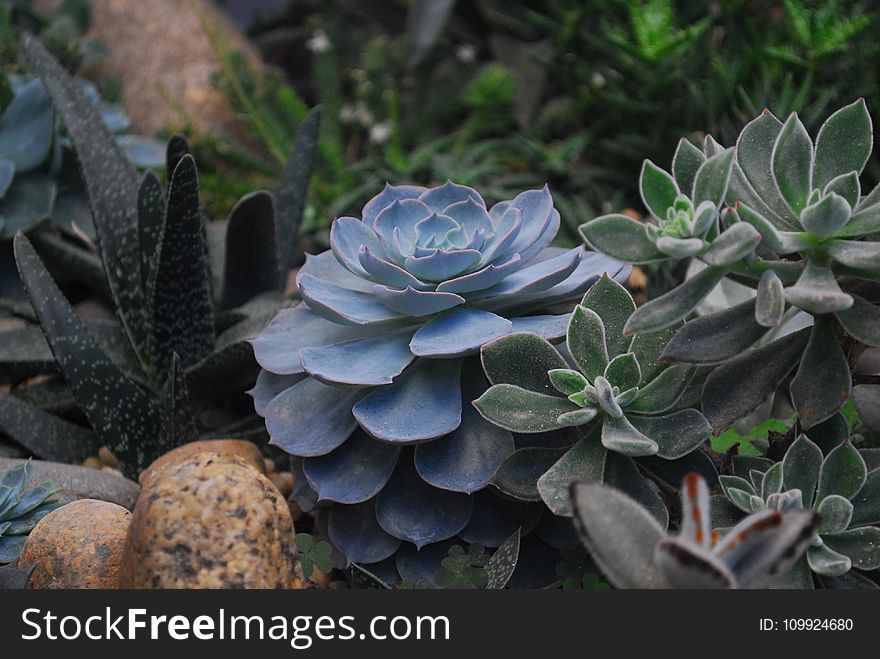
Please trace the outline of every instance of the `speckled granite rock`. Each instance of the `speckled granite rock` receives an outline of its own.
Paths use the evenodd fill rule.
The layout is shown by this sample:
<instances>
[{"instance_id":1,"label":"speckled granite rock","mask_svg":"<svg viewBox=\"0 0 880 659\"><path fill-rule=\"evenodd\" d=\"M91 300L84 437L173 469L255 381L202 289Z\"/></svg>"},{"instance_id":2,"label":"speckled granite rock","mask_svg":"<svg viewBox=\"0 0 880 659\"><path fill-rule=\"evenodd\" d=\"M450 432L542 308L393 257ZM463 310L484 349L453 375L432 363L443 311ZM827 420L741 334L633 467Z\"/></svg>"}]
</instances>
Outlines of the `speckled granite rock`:
<instances>
[{"instance_id":1,"label":"speckled granite rock","mask_svg":"<svg viewBox=\"0 0 880 659\"><path fill-rule=\"evenodd\" d=\"M83 498L56 509L40 521L30 534L18 561L19 567L34 566L28 582L29 587L37 589L118 589L124 548L132 513L121 506L107 502Z\"/></svg>"},{"instance_id":2,"label":"speckled granite rock","mask_svg":"<svg viewBox=\"0 0 880 659\"><path fill-rule=\"evenodd\" d=\"M135 508L127 542L123 587L142 588L290 588L294 577L294 527L286 502L268 479L239 457L214 453L199 453L168 467L142 493Z\"/></svg>"},{"instance_id":3,"label":"speckled granite rock","mask_svg":"<svg viewBox=\"0 0 880 659\"><path fill-rule=\"evenodd\" d=\"M148 466L138 477L141 487L146 490L164 470L170 465L178 463L196 454L206 452L237 456L245 461L260 473L265 475L265 460L257 447L251 442L245 440L231 439L218 439L214 440L201 440L186 444L164 454Z\"/></svg>"},{"instance_id":4,"label":"speckled granite rock","mask_svg":"<svg viewBox=\"0 0 880 659\"><path fill-rule=\"evenodd\" d=\"M130 510L135 505L141 487L136 483L118 475L89 468L41 460L32 460L32 487L44 482L51 482L62 489L56 497L59 502L66 503L81 499L95 499L114 503ZM20 459L0 458L0 471L17 465L25 460Z\"/></svg>"}]
</instances>

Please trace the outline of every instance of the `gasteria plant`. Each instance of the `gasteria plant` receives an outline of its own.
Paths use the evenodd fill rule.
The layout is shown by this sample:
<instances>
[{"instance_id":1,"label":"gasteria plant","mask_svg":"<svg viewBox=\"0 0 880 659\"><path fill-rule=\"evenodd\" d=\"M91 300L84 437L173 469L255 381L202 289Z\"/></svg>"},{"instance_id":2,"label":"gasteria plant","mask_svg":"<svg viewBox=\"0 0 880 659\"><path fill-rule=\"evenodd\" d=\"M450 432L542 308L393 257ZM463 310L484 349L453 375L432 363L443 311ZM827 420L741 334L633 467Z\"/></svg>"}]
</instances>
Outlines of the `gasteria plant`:
<instances>
[{"instance_id":1,"label":"gasteria plant","mask_svg":"<svg viewBox=\"0 0 880 659\"><path fill-rule=\"evenodd\" d=\"M12 563L16 561L27 539L27 536L40 520L60 505L53 500L54 495L58 493L59 488L45 482L27 490L32 468L29 461L20 465L6 470L0 474L0 565Z\"/></svg>"},{"instance_id":2,"label":"gasteria plant","mask_svg":"<svg viewBox=\"0 0 880 659\"><path fill-rule=\"evenodd\" d=\"M128 474L137 474L164 451L201 436L254 431L263 427L247 404L242 412L229 405L257 378L249 342L285 303L281 295L303 206L317 133L318 113L306 122L278 192L281 209L276 223L272 195L262 191L246 196L233 210L219 237L225 245L218 293L215 297L206 231L200 206L196 165L182 137L170 140L167 157L170 178L167 194L152 172L140 178L78 86L36 41L26 39L23 50L53 98L75 146L88 191L107 282L122 328L123 359L104 348L74 311L49 274L27 236L17 233L14 250L22 281L62 375L100 443L111 448ZM0 424L15 439L38 455L58 449L58 436L75 426L3 396L0 405L10 413L0 418ZM210 417L218 410L225 412L217 420Z\"/></svg>"},{"instance_id":3,"label":"gasteria plant","mask_svg":"<svg viewBox=\"0 0 880 659\"><path fill-rule=\"evenodd\" d=\"M571 492L575 523L584 544L607 578L618 588L760 588L769 586L776 578L787 573L808 547L821 520L814 512L800 510L768 510L752 513L722 536L713 530L710 512L710 498L706 482L695 473L684 478L681 488L681 526L677 534L669 534L646 509L618 490L596 483L577 483L572 485Z\"/></svg>"},{"instance_id":4,"label":"gasteria plant","mask_svg":"<svg viewBox=\"0 0 880 659\"><path fill-rule=\"evenodd\" d=\"M586 242L599 251L637 264L687 256L699 259L707 267L679 287L639 308L628 320L625 334L657 331L672 327L691 312L725 276L756 289L754 299L686 324L669 343L663 355L664 361L695 364L722 364L707 378L701 406L716 431L721 431L767 400L797 366L788 391L802 427L807 430L834 416L850 395L851 378L845 350L853 343L880 346L880 312L876 305L876 285L880 278L880 244L875 237L880 225L880 187L863 196L858 178L872 151L872 123L863 100L836 111L822 126L814 143L795 113L783 123L767 111L744 127L735 149L725 149L708 135L701 150L686 140L680 142L670 174L646 161L639 186L653 220L642 224L622 215L601 216L580 227ZM813 316L812 328L777 338L781 324L799 310Z\"/></svg>"},{"instance_id":5,"label":"gasteria plant","mask_svg":"<svg viewBox=\"0 0 880 659\"><path fill-rule=\"evenodd\" d=\"M812 588L816 580L820 585L877 588L876 584L858 573L880 569L880 509L880 467L869 472L860 453L847 439L824 455L822 449L805 435L801 435L789 448L782 461L765 470L751 469L748 480L735 476L721 476L720 480L725 496L742 512L750 514L765 510L787 511L805 508L817 512L821 518L821 522L804 558L797 563L788 575L780 575L781 585Z\"/></svg>"},{"instance_id":6,"label":"gasteria plant","mask_svg":"<svg viewBox=\"0 0 880 659\"><path fill-rule=\"evenodd\" d=\"M676 407L695 374L690 365L665 365L658 360L673 331L624 336L623 328L637 306L625 288L605 275L590 288L573 311L567 330L566 352L576 368L545 339L533 333L516 333L490 342L481 349L483 367L492 386L473 404L482 416L494 424L516 433L541 433L573 426L584 426L584 436L536 481L537 490L546 504L557 514L571 515L568 492L572 481L608 481L630 491L638 485L630 481L641 478L635 464L630 464L621 479L619 463L653 455L666 460L678 460L694 450L711 435L709 424L698 410ZM660 503L653 508L665 518L665 507ZM607 464L609 453L615 453L614 463Z\"/></svg>"},{"instance_id":7,"label":"gasteria plant","mask_svg":"<svg viewBox=\"0 0 880 659\"><path fill-rule=\"evenodd\" d=\"M497 548L512 531L527 523L516 515L524 507L530 519L534 510L492 495L468 496L485 488L516 445L511 433L487 423L467 404L486 388L475 357L484 343L516 331L533 331L550 341L563 338L569 314L547 314L553 305L577 299L601 273L626 276L622 263L578 248L567 250L549 247L561 223L548 188L531 190L488 208L477 190L449 182L434 188L389 185L365 205L361 218L342 217L331 226L331 250L308 258L296 279L304 304L282 312L253 343L255 355L263 370L253 393L257 411L264 416L272 442L294 456L294 469L303 474L300 504L310 508L318 501L329 504L328 538L353 563L376 563L393 556L405 541L419 548L462 534L463 540Z\"/></svg>"}]
</instances>

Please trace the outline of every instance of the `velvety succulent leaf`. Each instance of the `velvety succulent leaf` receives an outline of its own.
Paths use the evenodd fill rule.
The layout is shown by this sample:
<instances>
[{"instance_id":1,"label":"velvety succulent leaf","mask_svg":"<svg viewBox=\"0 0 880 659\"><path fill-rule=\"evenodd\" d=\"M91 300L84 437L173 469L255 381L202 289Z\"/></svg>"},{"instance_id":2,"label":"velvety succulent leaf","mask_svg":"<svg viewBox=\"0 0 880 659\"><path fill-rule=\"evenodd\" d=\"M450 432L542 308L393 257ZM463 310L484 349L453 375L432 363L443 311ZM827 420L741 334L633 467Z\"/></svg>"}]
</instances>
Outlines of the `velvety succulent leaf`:
<instances>
[{"instance_id":1,"label":"velvety succulent leaf","mask_svg":"<svg viewBox=\"0 0 880 659\"><path fill-rule=\"evenodd\" d=\"M798 414L799 421L803 428L808 429L833 416L843 405L849 397L851 390L851 376L848 362L836 336L834 319L828 316L816 316L809 340L797 372L790 386L792 401Z\"/></svg>"},{"instance_id":2,"label":"velvety succulent leaf","mask_svg":"<svg viewBox=\"0 0 880 659\"><path fill-rule=\"evenodd\" d=\"M835 261L854 268L873 270L880 268L880 243L868 241L859 241L837 240L828 245L828 254Z\"/></svg>"},{"instance_id":3,"label":"velvety succulent leaf","mask_svg":"<svg viewBox=\"0 0 880 659\"><path fill-rule=\"evenodd\" d=\"M409 345L413 355L420 357L437 358L447 358L472 354L479 350L481 346L500 337L512 333L512 323L508 320L488 311L470 308L458 308L443 313L431 319L416 331Z\"/></svg>"},{"instance_id":4,"label":"velvety succulent leaf","mask_svg":"<svg viewBox=\"0 0 880 659\"><path fill-rule=\"evenodd\" d=\"M685 259L696 255L703 251L705 244L703 240L699 238L679 238L668 236L661 236L656 241L657 248L665 254L676 259Z\"/></svg>"},{"instance_id":5,"label":"velvety succulent leaf","mask_svg":"<svg viewBox=\"0 0 880 659\"><path fill-rule=\"evenodd\" d=\"M856 237L875 232L880 230L880 202L869 206L860 206L853 214L848 223L835 234L838 237Z\"/></svg>"},{"instance_id":6,"label":"velvety succulent leaf","mask_svg":"<svg viewBox=\"0 0 880 659\"><path fill-rule=\"evenodd\" d=\"M95 455L101 445L96 435L80 426L48 413L23 401L12 394L0 392L0 429L5 434L38 458L69 463L80 462L91 455Z\"/></svg>"},{"instance_id":7,"label":"velvety succulent leaf","mask_svg":"<svg viewBox=\"0 0 880 659\"><path fill-rule=\"evenodd\" d=\"M864 424L874 432L880 432L880 385L872 385L864 384L853 387L853 399L856 410Z\"/></svg>"},{"instance_id":8,"label":"velvety succulent leaf","mask_svg":"<svg viewBox=\"0 0 880 659\"><path fill-rule=\"evenodd\" d=\"M694 370L687 365L677 364L667 368L645 386L640 387L638 397L632 402L625 406L627 412L646 414L656 414L664 412L672 408L679 400L694 377Z\"/></svg>"},{"instance_id":9,"label":"velvety succulent leaf","mask_svg":"<svg viewBox=\"0 0 880 659\"><path fill-rule=\"evenodd\" d=\"M848 528L853 514L853 504L845 497L838 495L828 495L820 500L816 510L822 519L821 525L819 529L820 536L829 533L840 533Z\"/></svg>"},{"instance_id":10,"label":"velvety succulent leaf","mask_svg":"<svg viewBox=\"0 0 880 659\"><path fill-rule=\"evenodd\" d=\"M210 353L214 346L215 336L213 304L201 210L199 203L197 174L194 159L188 154L180 162L171 179L167 209L159 245L157 265L149 284L149 355L159 377L163 377L170 365L172 354L177 353L184 368L192 366Z\"/></svg>"},{"instance_id":11,"label":"velvety succulent leaf","mask_svg":"<svg viewBox=\"0 0 880 659\"><path fill-rule=\"evenodd\" d=\"M402 544L401 540L392 536L383 530L376 519L375 510L376 501L371 501L355 505L335 505L330 508L328 525L329 539L353 562L375 563L392 556Z\"/></svg>"},{"instance_id":12,"label":"velvety succulent leaf","mask_svg":"<svg viewBox=\"0 0 880 659\"><path fill-rule=\"evenodd\" d=\"M662 355L662 361L698 364L709 364L722 362L738 355L749 348L766 333L766 329L755 320L756 300L750 299L728 309L708 315L699 317L685 323L667 345Z\"/></svg>"},{"instance_id":13,"label":"velvety succulent leaf","mask_svg":"<svg viewBox=\"0 0 880 659\"><path fill-rule=\"evenodd\" d=\"M669 365L661 360L662 353L668 343L681 327L681 322L663 330L634 335L629 350L636 355L642 370L642 377L644 382L650 382L663 370Z\"/></svg>"},{"instance_id":14,"label":"velvety succulent leaf","mask_svg":"<svg viewBox=\"0 0 880 659\"><path fill-rule=\"evenodd\" d=\"M502 589L507 585L515 570L518 561L521 535L522 531L518 530L501 545L489 561L486 567L488 578L485 589Z\"/></svg>"},{"instance_id":15,"label":"velvety succulent leaf","mask_svg":"<svg viewBox=\"0 0 880 659\"><path fill-rule=\"evenodd\" d=\"M275 234L275 222L272 197L267 192L259 191L244 196L235 205L230 213L227 223L224 277L221 298L221 306L226 309L237 307L262 293L276 289L278 282L278 267Z\"/></svg>"},{"instance_id":16,"label":"velvety succulent leaf","mask_svg":"<svg viewBox=\"0 0 880 659\"><path fill-rule=\"evenodd\" d=\"M100 245L108 282L119 314L133 345L141 355L146 339L145 308L140 269L137 229L137 207L138 177L136 169L125 155L104 123L96 106L88 100L80 84L70 77L35 38L27 37L22 42L22 51L27 61L40 77L48 91L74 145L88 193L90 206Z\"/></svg>"},{"instance_id":17,"label":"velvety succulent leaf","mask_svg":"<svg viewBox=\"0 0 880 659\"><path fill-rule=\"evenodd\" d=\"M835 192L828 192L820 201L805 208L801 214L801 222L806 231L822 238L826 238L832 235L842 228L850 219L852 211L851 206L845 198Z\"/></svg>"},{"instance_id":18,"label":"velvety succulent leaf","mask_svg":"<svg viewBox=\"0 0 880 659\"><path fill-rule=\"evenodd\" d=\"M154 172L148 170L141 178L138 190L138 241L140 256L141 281L144 292L148 289L150 275L157 267L158 252L165 212L166 204L164 192L158 178Z\"/></svg>"},{"instance_id":19,"label":"velvety succulent leaf","mask_svg":"<svg viewBox=\"0 0 880 659\"><path fill-rule=\"evenodd\" d=\"M306 372L321 381L330 384L340 384L370 386L391 384L410 364L414 359L410 346L412 330L378 335L331 345L304 348L299 351L301 362Z\"/></svg>"},{"instance_id":20,"label":"velvety succulent leaf","mask_svg":"<svg viewBox=\"0 0 880 659\"><path fill-rule=\"evenodd\" d=\"M811 508L824 458L821 449L804 435L801 435L789 448L783 459L783 490L798 490L802 492L804 506Z\"/></svg>"},{"instance_id":21,"label":"velvety succulent leaf","mask_svg":"<svg viewBox=\"0 0 880 659\"><path fill-rule=\"evenodd\" d=\"M624 336L624 328L628 319L636 309L636 305L630 293L620 284L604 273L590 288L584 295L580 305L593 311L601 318L605 336L605 341L609 358L628 352L632 341L629 337Z\"/></svg>"},{"instance_id":22,"label":"velvety succulent leaf","mask_svg":"<svg viewBox=\"0 0 880 659\"><path fill-rule=\"evenodd\" d=\"M880 348L880 308L861 297L853 295L853 305L848 309L838 311L835 315L840 323L850 336L867 345Z\"/></svg>"},{"instance_id":23,"label":"velvety succulent leaf","mask_svg":"<svg viewBox=\"0 0 880 659\"><path fill-rule=\"evenodd\" d=\"M783 485L783 467L781 462L776 464L765 472L762 482L760 494L761 498L765 500L771 495L779 493Z\"/></svg>"},{"instance_id":24,"label":"velvety succulent leaf","mask_svg":"<svg viewBox=\"0 0 880 659\"><path fill-rule=\"evenodd\" d=\"M569 324L567 335L567 344L568 349L581 371L591 380L603 374L609 362L605 329L602 319L596 312L578 304L573 311Z\"/></svg>"},{"instance_id":25,"label":"velvety succulent leaf","mask_svg":"<svg viewBox=\"0 0 880 659\"><path fill-rule=\"evenodd\" d=\"M603 375L613 386L619 387L623 392L638 386L642 379L640 367L637 359L633 353L625 353L614 357L608 364Z\"/></svg>"},{"instance_id":26,"label":"velvety succulent leaf","mask_svg":"<svg viewBox=\"0 0 880 659\"><path fill-rule=\"evenodd\" d=\"M853 302L852 296L842 291L832 271L828 266L818 262L814 259L808 259L805 269L794 286L784 289L784 295L787 302L815 315L833 313L849 308Z\"/></svg>"},{"instance_id":27,"label":"velvety succulent leaf","mask_svg":"<svg viewBox=\"0 0 880 659\"><path fill-rule=\"evenodd\" d=\"M823 188L836 177L854 171L860 174L870 156L873 144L871 117L867 110L864 99L860 99L855 102L838 110L827 119L820 129L816 142L812 182L814 188Z\"/></svg>"},{"instance_id":28,"label":"velvety succulent leaf","mask_svg":"<svg viewBox=\"0 0 880 659\"><path fill-rule=\"evenodd\" d=\"M669 257L658 249L647 237L644 224L624 215L613 214L599 217L580 226L579 230L587 245L597 252L628 263L643 264L667 260Z\"/></svg>"},{"instance_id":29,"label":"velvety succulent leaf","mask_svg":"<svg viewBox=\"0 0 880 659\"><path fill-rule=\"evenodd\" d=\"M265 409L266 426L271 438L271 443L294 455L310 457L325 455L342 445L356 428L357 424L351 412L352 405L363 395L363 391L353 387L336 387L324 384L312 378L306 378L276 396Z\"/></svg>"},{"instance_id":30,"label":"velvety succulent leaf","mask_svg":"<svg viewBox=\"0 0 880 659\"><path fill-rule=\"evenodd\" d=\"M710 201L719 207L725 198L733 166L735 149L730 148L707 159L700 167L696 174L693 186L692 202L697 205L705 201Z\"/></svg>"},{"instance_id":31,"label":"velvety succulent leaf","mask_svg":"<svg viewBox=\"0 0 880 659\"><path fill-rule=\"evenodd\" d=\"M52 102L43 85L39 80L33 79L24 83L4 109L0 122L0 154L15 165L15 169L22 173L35 169L45 162L50 152L54 135L54 111Z\"/></svg>"},{"instance_id":32,"label":"velvety succulent leaf","mask_svg":"<svg viewBox=\"0 0 880 659\"><path fill-rule=\"evenodd\" d=\"M757 497L754 495L750 495L747 491L734 487L732 487L727 490L727 496L734 505L740 510L748 514L754 512L752 502Z\"/></svg>"},{"instance_id":33,"label":"velvety succulent leaf","mask_svg":"<svg viewBox=\"0 0 880 659\"><path fill-rule=\"evenodd\" d=\"M813 170L813 145L808 133L796 114L792 113L785 122L776 140L772 155L772 171L773 179L781 195L788 205L797 215L806 207L811 188L811 178Z\"/></svg>"},{"instance_id":34,"label":"velvety succulent leaf","mask_svg":"<svg viewBox=\"0 0 880 659\"><path fill-rule=\"evenodd\" d=\"M697 172L702 164L707 160L702 151L687 139L683 137L679 142L672 163L672 169L675 180L681 190L692 190Z\"/></svg>"},{"instance_id":35,"label":"velvety succulent leaf","mask_svg":"<svg viewBox=\"0 0 880 659\"><path fill-rule=\"evenodd\" d=\"M785 301L782 281L773 270L767 270L762 274L758 284L755 305L754 316L757 323L761 326L767 328L777 327L782 321L785 308Z\"/></svg>"},{"instance_id":36,"label":"velvety succulent leaf","mask_svg":"<svg viewBox=\"0 0 880 659\"><path fill-rule=\"evenodd\" d=\"M772 170L773 149L783 125L769 110L765 110L756 118L747 124L741 132L737 140L736 158L739 168L739 172L747 181L757 199L766 204L775 215L785 217L791 214L773 181Z\"/></svg>"},{"instance_id":37,"label":"velvety succulent leaf","mask_svg":"<svg viewBox=\"0 0 880 659\"><path fill-rule=\"evenodd\" d=\"M514 333L491 342L481 347L481 359L484 370L491 384L504 384L515 385L538 393L551 394L556 393L548 374L553 369L566 369L570 366L554 347L546 339L531 333Z\"/></svg>"},{"instance_id":38,"label":"velvety succulent leaf","mask_svg":"<svg viewBox=\"0 0 880 659\"><path fill-rule=\"evenodd\" d=\"M503 462L516 448L510 432L485 421L472 405L464 404L462 410L462 421L458 428L451 434L441 439L416 446L415 454L415 466L422 478L430 484L438 488L470 494L482 489L487 485ZM465 377L463 384L463 395L467 401L472 400L482 388L475 385L483 378Z\"/></svg>"},{"instance_id":39,"label":"velvety succulent leaf","mask_svg":"<svg viewBox=\"0 0 880 659\"><path fill-rule=\"evenodd\" d=\"M851 209L855 209L861 198L861 188L857 171L850 171L849 173L841 174L830 181L825 187L823 191L825 194L833 192L843 197L849 205Z\"/></svg>"},{"instance_id":40,"label":"velvety succulent leaf","mask_svg":"<svg viewBox=\"0 0 880 659\"><path fill-rule=\"evenodd\" d=\"M750 224L761 234L762 240L761 244L777 254L791 254L808 248L812 245L809 237L802 232L792 232L780 230L769 220L743 203L737 202L736 211L737 215L741 220Z\"/></svg>"},{"instance_id":41,"label":"velvety succulent leaf","mask_svg":"<svg viewBox=\"0 0 880 659\"><path fill-rule=\"evenodd\" d=\"M851 526L859 526L880 523L880 468L875 468L867 474L865 483L857 495L851 497L854 508Z\"/></svg>"},{"instance_id":42,"label":"velvety succulent leaf","mask_svg":"<svg viewBox=\"0 0 880 659\"><path fill-rule=\"evenodd\" d=\"M525 447L517 450L510 455L499 468L492 480L492 485L504 494L520 501L533 502L541 502L541 497L537 484L541 476L557 462L565 452L565 449L537 447Z\"/></svg>"},{"instance_id":43,"label":"velvety succulent leaf","mask_svg":"<svg viewBox=\"0 0 880 659\"><path fill-rule=\"evenodd\" d=\"M880 528L870 526L846 530L840 533L823 535L823 541L830 549L846 556L852 561L852 567L862 570L875 570L880 568L880 553L877 549L880 544Z\"/></svg>"},{"instance_id":44,"label":"velvety succulent leaf","mask_svg":"<svg viewBox=\"0 0 880 659\"><path fill-rule=\"evenodd\" d=\"M470 519L473 507L473 499L468 495L435 488L421 479L415 467L410 453L404 453L399 460L392 478L378 496L376 502L376 517L384 530L393 536L412 543L419 549L428 544L438 542L452 537L464 529Z\"/></svg>"},{"instance_id":45,"label":"velvety succulent leaf","mask_svg":"<svg viewBox=\"0 0 880 659\"><path fill-rule=\"evenodd\" d=\"M605 466L607 450L599 440L599 425L582 438L542 475L537 482L537 488L542 500L553 514L568 517L572 516L570 489L574 482L602 482Z\"/></svg>"},{"instance_id":46,"label":"velvety succulent leaf","mask_svg":"<svg viewBox=\"0 0 880 659\"><path fill-rule=\"evenodd\" d=\"M595 483L575 483L571 489L572 505L575 524L582 541L605 576L618 588L667 588L669 584L654 562L654 550L664 536L664 530L645 509L628 496L610 487Z\"/></svg>"},{"instance_id":47,"label":"velvety succulent leaf","mask_svg":"<svg viewBox=\"0 0 880 659\"><path fill-rule=\"evenodd\" d=\"M557 422L560 415L581 409L565 398L540 393L509 384L498 384L492 386L481 396L472 403L486 420L509 431L521 433L534 433L545 432L563 427Z\"/></svg>"},{"instance_id":48,"label":"velvety succulent leaf","mask_svg":"<svg viewBox=\"0 0 880 659\"><path fill-rule=\"evenodd\" d=\"M799 361L808 341L809 329L787 335L760 348L749 350L717 367L709 376L704 386L702 398L702 408L715 433L720 433L764 403L785 379ZM749 383L745 387L739 383Z\"/></svg>"},{"instance_id":49,"label":"velvety succulent leaf","mask_svg":"<svg viewBox=\"0 0 880 659\"><path fill-rule=\"evenodd\" d=\"M658 454L658 443L644 434L632 424L625 415L618 418L609 415L602 422L601 444L608 450L627 456L637 457Z\"/></svg>"},{"instance_id":50,"label":"velvety succulent leaf","mask_svg":"<svg viewBox=\"0 0 880 659\"><path fill-rule=\"evenodd\" d=\"M816 573L825 576L839 576L849 571L852 566L852 562L850 558L829 548L826 544L809 547L807 551L807 560L811 570Z\"/></svg>"},{"instance_id":51,"label":"velvety succulent leaf","mask_svg":"<svg viewBox=\"0 0 880 659\"><path fill-rule=\"evenodd\" d=\"M586 378L579 372L571 369L552 369L548 373L551 383L556 390L564 395L569 396L583 391L589 384Z\"/></svg>"},{"instance_id":52,"label":"velvety succulent leaf","mask_svg":"<svg viewBox=\"0 0 880 659\"><path fill-rule=\"evenodd\" d=\"M672 207L680 191L673 177L649 160L644 160L641 171L639 185L640 193L644 204L655 218L660 219L665 218L666 210Z\"/></svg>"},{"instance_id":53,"label":"velvety succulent leaf","mask_svg":"<svg viewBox=\"0 0 880 659\"><path fill-rule=\"evenodd\" d=\"M326 455L304 459L303 464L303 471L311 487L318 495L318 502L330 501L342 504L357 504L371 499L378 494L391 477L401 449L397 446L375 440L362 431L357 431L340 446Z\"/></svg>"},{"instance_id":54,"label":"velvety succulent leaf","mask_svg":"<svg viewBox=\"0 0 880 659\"><path fill-rule=\"evenodd\" d=\"M17 263L21 278L61 370L77 401L102 443L110 448L129 474L137 474L169 447L158 446L160 413L156 401L123 374L106 355L78 317L46 271L42 263L25 236L19 233L14 242Z\"/></svg>"},{"instance_id":55,"label":"velvety succulent leaf","mask_svg":"<svg viewBox=\"0 0 880 659\"><path fill-rule=\"evenodd\" d=\"M846 441L828 454L822 464L819 477L816 499L820 504L825 497L832 495L839 495L848 499L854 497L861 489L866 481L867 471L864 461L859 452L850 442Z\"/></svg>"},{"instance_id":56,"label":"velvety succulent leaf","mask_svg":"<svg viewBox=\"0 0 880 659\"><path fill-rule=\"evenodd\" d=\"M687 409L661 416L640 416L633 414L629 416L631 423L646 436L651 438L657 445L657 455L666 459L675 460L689 453L709 438L711 431L708 422L702 414L696 410Z\"/></svg>"},{"instance_id":57,"label":"velvety succulent leaf","mask_svg":"<svg viewBox=\"0 0 880 659\"><path fill-rule=\"evenodd\" d=\"M286 283L287 274L291 269L294 256L294 247L304 211L314 158L318 143L322 108L318 106L311 109L299 126L291 151L283 168L275 191L276 211L275 215L276 225L277 262L280 276L279 286L282 290Z\"/></svg>"},{"instance_id":58,"label":"velvety succulent leaf","mask_svg":"<svg viewBox=\"0 0 880 659\"><path fill-rule=\"evenodd\" d=\"M750 255L761 240L762 236L754 227L745 222L738 222L720 234L712 243L707 251L700 258L709 266L728 266Z\"/></svg>"},{"instance_id":59,"label":"velvety succulent leaf","mask_svg":"<svg viewBox=\"0 0 880 659\"><path fill-rule=\"evenodd\" d=\"M728 271L724 267L708 267L678 287L644 304L632 314L626 324L624 332L627 335L657 331L667 328L680 321L693 311L697 306L722 279Z\"/></svg>"}]
</instances>

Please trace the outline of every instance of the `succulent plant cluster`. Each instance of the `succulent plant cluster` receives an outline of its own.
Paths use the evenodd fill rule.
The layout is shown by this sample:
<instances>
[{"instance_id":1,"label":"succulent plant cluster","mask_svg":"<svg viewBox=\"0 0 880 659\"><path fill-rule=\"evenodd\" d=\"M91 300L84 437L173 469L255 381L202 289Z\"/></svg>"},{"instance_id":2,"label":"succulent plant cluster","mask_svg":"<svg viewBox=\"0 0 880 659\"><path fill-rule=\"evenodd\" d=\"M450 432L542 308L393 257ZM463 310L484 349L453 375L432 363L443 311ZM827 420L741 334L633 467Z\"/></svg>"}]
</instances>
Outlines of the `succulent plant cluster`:
<instances>
[{"instance_id":1,"label":"succulent plant cluster","mask_svg":"<svg viewBox=\"0 0 880 659\"><path fill-rule=\"evenodd\" d=\"M45 482L28 489L32 468L30 462L25 462L20 465L6 470L0 473L0 565L15 563L27 539L27 536L40 520L59 505L52 499L59 489Z\"/></svg>"},{"instance_id":2,"label":"succulent plant cluster","mask_svg":"<svg viewBox=\"0 0 880 659\"><path fill-rule=\"evenodd\" d=\"M880 467L869 472L863 457L849 441L845 440L826 453L805 435L801 435L789 448L782 460L763 471L759 468L750 470L749 479L728 475L721 476L720 481L724 494L733 505L744 513L750 514L765 510L787 511L804 509L816 511L822 520L804 558L797 563L789 575L780 575L780 585L809 588L813 586L812 572L820 582L836 585L877 587L858 572L880 569L880 528L874 525L880 523Z\"/></svg>"},{"instance_id":3,"label":"succulent plant cluster","mask_svg":"<svg viewBox=\"0 0 880 659\"><path fill-rule=\"evenodd\" d=\"M785 508L754 512L723 534L713 529L709 491L705 480L697 474L688 474L681 484L681 528L672 535L646 510L631 498L617 490L597 483L577 483L570 488L575 522L583 542L607 578L618 588L764 588L790 570L808 547L820 522L819 516L811 511Z\"/></svg>"},{"instance_id":4,"label":"succulent plant cluster","mask_svg":"<svg viewBox=\"0 0 880 659\"><path fill-rule=\"evenodd\" d=\"M365 205L361 218L338 218L331 229L331 250L309 257L296 278L303 304L283 311L253 343L255 356L263 369L253 393L257 411L264 416L272 442L294 456L294 472L301 474L298 502L308 510L321 502L330 540L351 562L373 564L395 556L405 542L412 550L457 537L496 548L523 522L518 504L484 491L500 466L517 448L513 434L484 421L468 404L486 389L476 356L484 343L515 332L528 331L557 342L564 337L570 314L554 312L554 305L576 300L603 272L625 277L625 267L618 262L577 248L568 250L550 247L561 220L547 189L529 190L489 208L476 190L449 182L434 188L389 185ZM525 506L526 517L536 519L533 507Z\"/></svg>"},{"instance_id":5,"label":"succulent plant cluster","mask_svg":"<svg viewBox=\"0 0 880 659\"><path fill-rule=\"evenodd\" d=\"M57 366L95 435L4 393L0 403L6 413L0 423L6 433L37 455L58 459L107 445L129 474L136 474L165 451L197 437L261 432L244 391L257 377L249 342L285 303L282 292L301 213L317 134L318 113L305 124L295 157L277 193L284 209L276 217L272 195L262 191L246 196L232 211L227 222L209 230L201 213L196 165L183 138L172 138L167 151L168 190L151 171L140 177L79 87L35 40L27 40L22 49L52 97L76 150L87 189L109 291L119 320L113 343L86 325L60 291L28 236L18 232L14 245L19 273ZM221 246L212 260L208 242L209 233Z\"/></svg>"}]
</instances>

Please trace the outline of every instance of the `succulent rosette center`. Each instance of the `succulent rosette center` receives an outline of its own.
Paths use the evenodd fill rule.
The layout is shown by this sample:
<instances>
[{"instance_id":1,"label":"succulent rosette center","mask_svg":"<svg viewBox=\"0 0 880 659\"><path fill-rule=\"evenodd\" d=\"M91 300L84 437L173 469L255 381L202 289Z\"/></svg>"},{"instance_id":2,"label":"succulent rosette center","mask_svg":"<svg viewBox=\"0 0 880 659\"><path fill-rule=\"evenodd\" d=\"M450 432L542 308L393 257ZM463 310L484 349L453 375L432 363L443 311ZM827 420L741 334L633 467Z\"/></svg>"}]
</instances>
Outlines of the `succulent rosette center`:
<instances>
[{"instance_id":1,"label":"succulent rosette center","mask_svg":"<svg viewBox=\"0 0 880 659\"><path fill-rule=\"evenodd\" d=\"M510 515L510 530L494 525L491 534L464 529L493 518L479 507L515 505L494 496L469 496L485 488L503 460L515 449L512 433L488 424L470 405L487 387L475 356L484 343L514 332L532 332L553 342L564 340L569 314L548 313L554 305L577 300L602 273L625 278L626 266L615 260L578 248L564 249L550 246L561 224L548 188L529 190L489 208L473 188L448 182L435 188L388 185L365 205L360 218L340 217L331 226L331 250L308 256L296 279L303 303L283 311L253 343L256 357L263 369L253 394L258 412L264 416L273 443L289 452L302 470L302 503L327 503L322 512L332 542L352 562L375 563L394 555L404 541L420 548L464 533L488 547L497 546L523 523Z\"/></svg>"}]
</instances>

